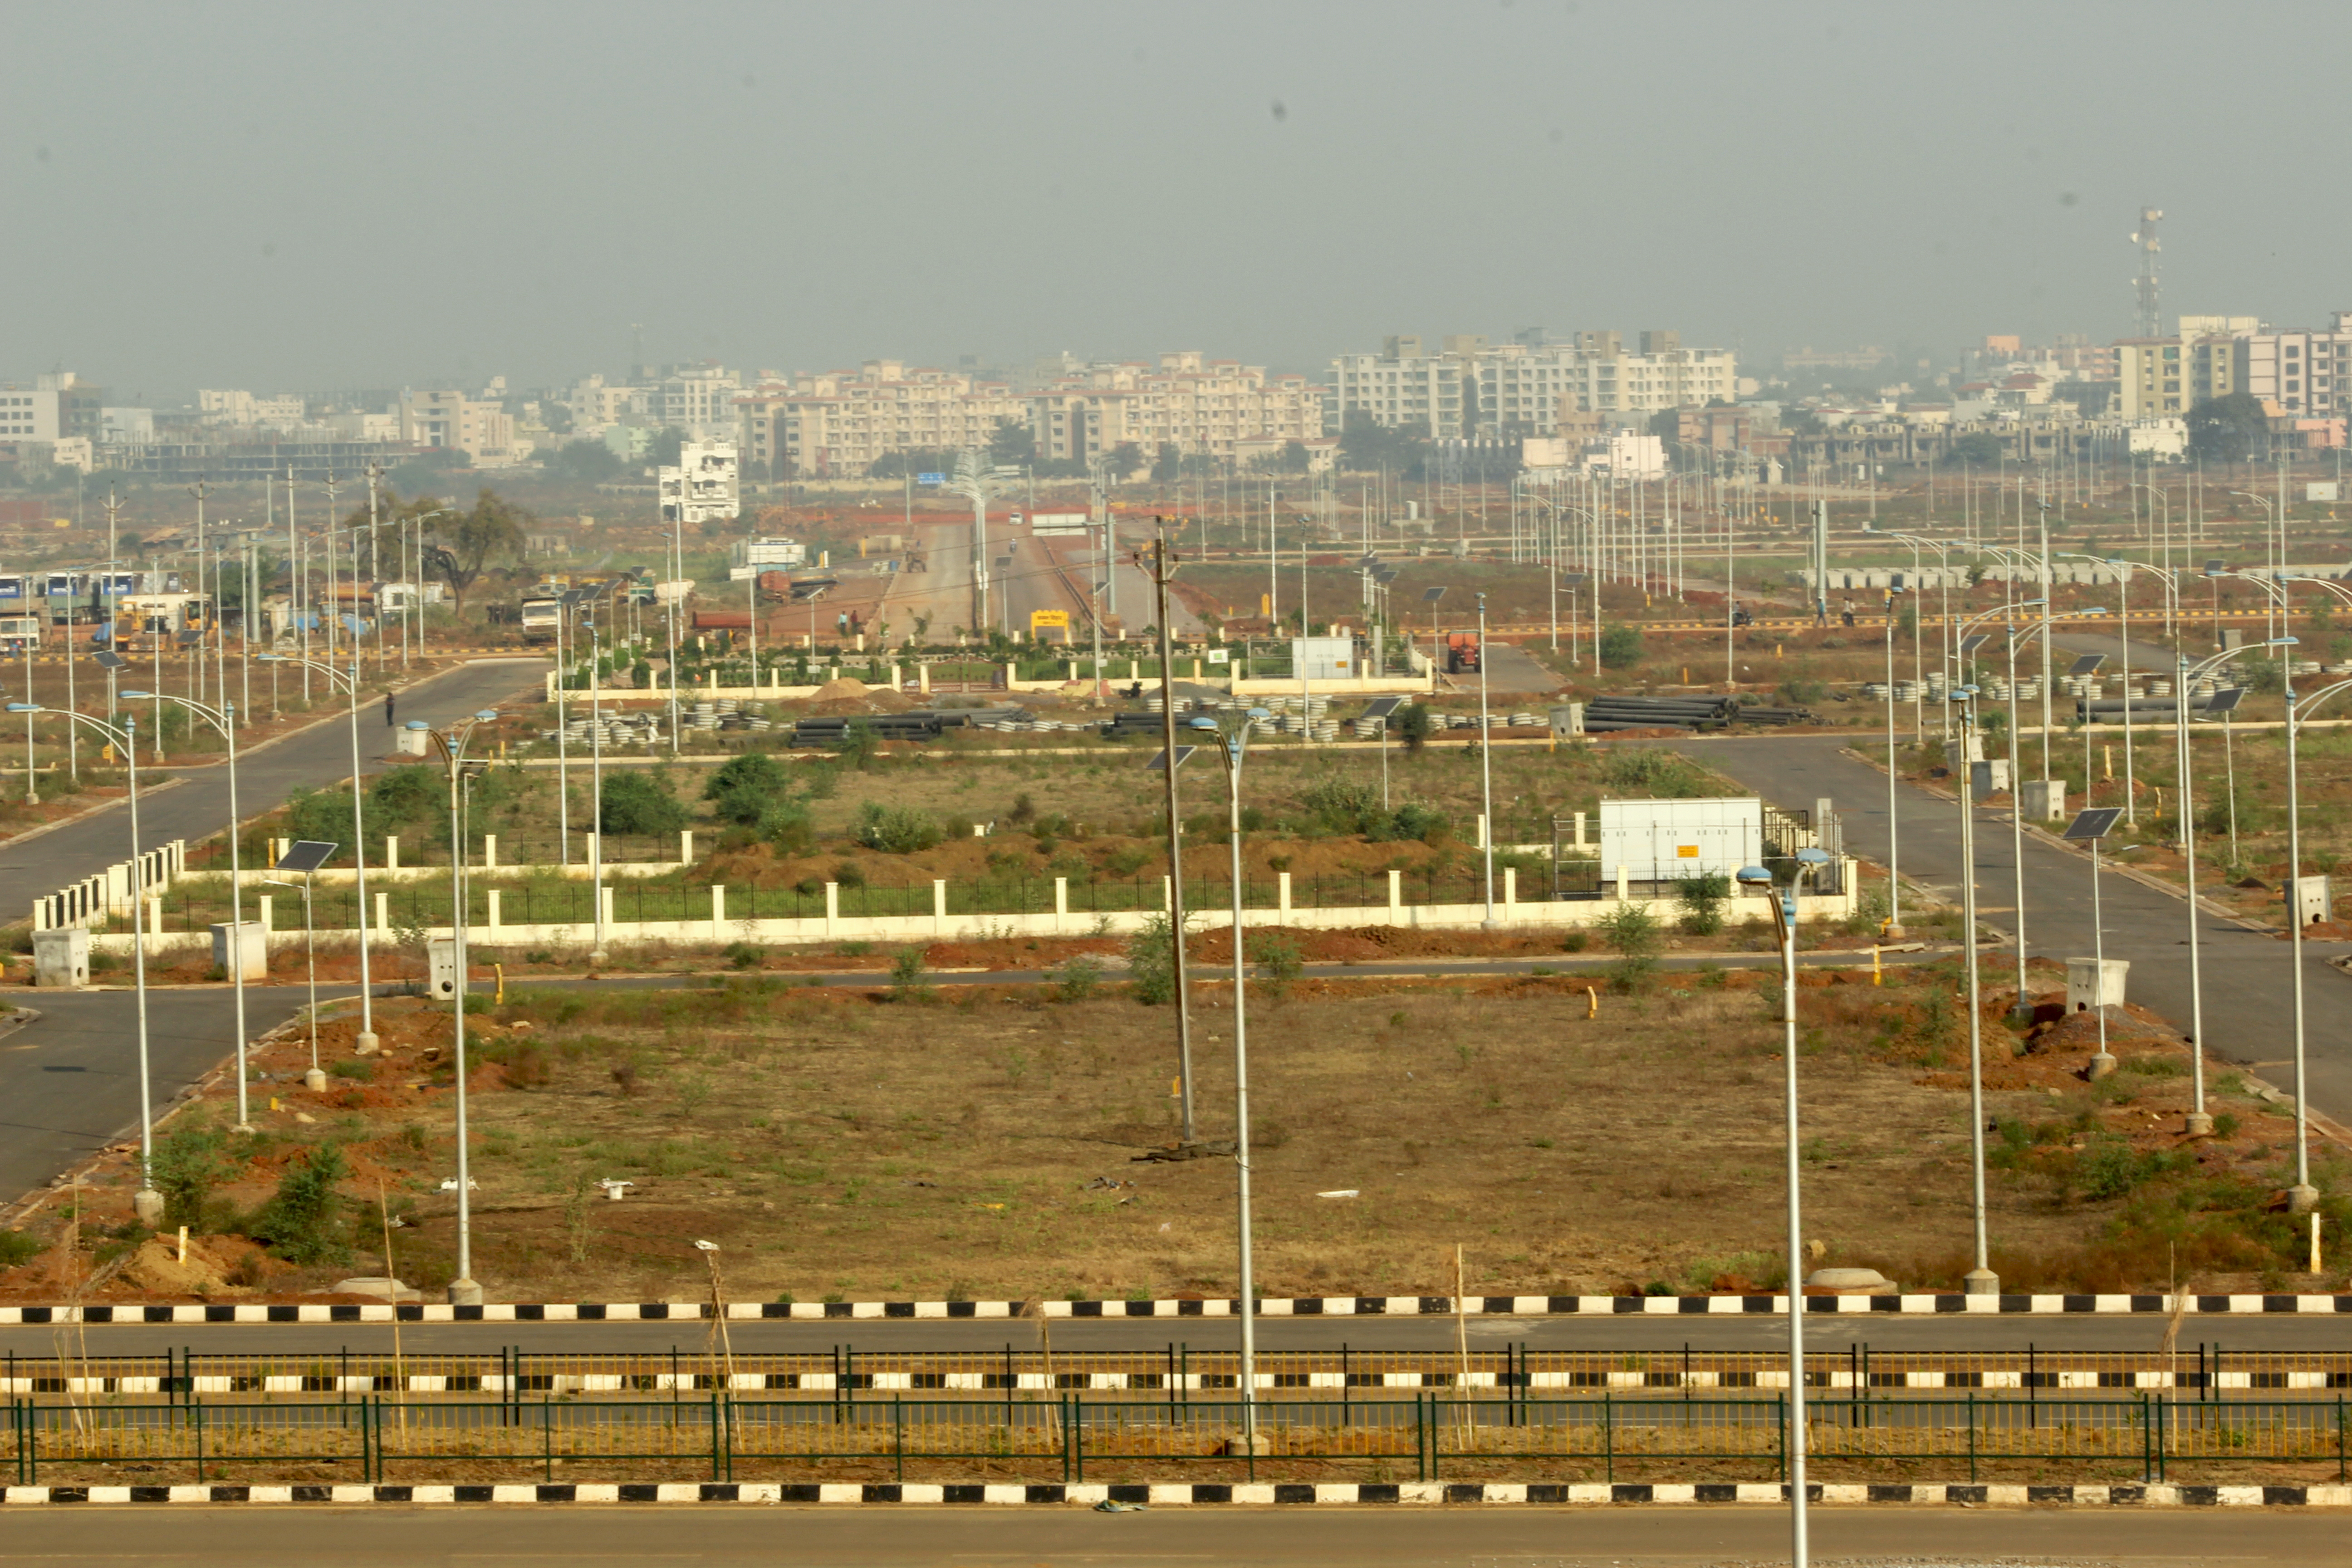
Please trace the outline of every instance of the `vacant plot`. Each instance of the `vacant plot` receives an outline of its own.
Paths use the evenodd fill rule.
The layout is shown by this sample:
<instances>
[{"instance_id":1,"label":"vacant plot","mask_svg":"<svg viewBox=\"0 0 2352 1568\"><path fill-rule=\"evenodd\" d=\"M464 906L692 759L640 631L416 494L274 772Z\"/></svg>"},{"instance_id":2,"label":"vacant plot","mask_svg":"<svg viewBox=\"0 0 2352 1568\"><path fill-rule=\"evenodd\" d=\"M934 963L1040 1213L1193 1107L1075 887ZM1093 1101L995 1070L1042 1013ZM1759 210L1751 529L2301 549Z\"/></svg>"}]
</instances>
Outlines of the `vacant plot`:
<instances>
[{"instance_id":1,"label":"vacant plot","mask_svg":"<svg viewBox=\"0 0 2352 1568\"><path fill-rule=\"evenodd\" d=\"M740 1299L1156 1297L1234 1291L1233 1161L1139 1159L1178 1140L1171 1014L1104 987L1087 962L1065 960L1057 988L930 993L912 968L870 991L798 987L779 977L670 991L525 992L470 1021L476 1274L505 1300L689 1299L707 1289L695 1239L717 1241ZM1250 1016L1260 1289L1271 1294L1448 1294L1457 1244L1482 1294L1745 1289L1780 1284L1780 1067L1769 973L1677 975L1643 994L1587 994L1584 981L1271 983ZM2270 1212L2289 1124L2222 1079L2222 1135L2190 1144L2175 1134L2187 1090L2180 1043L2143 1018L2116 1021L2124 1072L2097 1086L2081 1081L2085 1019L2056 1021L2054 1002L2031 1052L2011 1058L2006 1032L1989 1026L1995 1264L2012 1289L2152 1289L2168 1270L2250 1288L2296 1265L2297 1227ZM349 1059L350 1020L331 1022L322 1044L337 1075L319 1096L299 1088L308 1047L291 1038L259 1054L262 1134L232 1142L216 1095L166 1135L163 1166L208 1173L178 1192L198 1232L265 1237L234 1279L177 1283L125 1273L104 1287L115 1298L306 1289L379 1265L379 1190L395 1219L393 1268L430 1289L454 1271L451 1016L406 1003L379 1007L383 1056ZM1832 1261L1871 1263L1908 1287L1952 1287L1969 1263L1965 1029L1947 968L1873 988L1866 973L1807 974L1801 995L1807 1226ZM127 1220L128 1169L95 1177L79 1253L66 1255L56 1208L32 1227L51 1248L7 1279L18 1298L46 1296L140 1239ZM1231 1136L1230 990L1196 998L1195 1067L1202 1138ZM284 1189L324 1161L347 1203L300 1233Z\"/></svg>"}]
</instances>

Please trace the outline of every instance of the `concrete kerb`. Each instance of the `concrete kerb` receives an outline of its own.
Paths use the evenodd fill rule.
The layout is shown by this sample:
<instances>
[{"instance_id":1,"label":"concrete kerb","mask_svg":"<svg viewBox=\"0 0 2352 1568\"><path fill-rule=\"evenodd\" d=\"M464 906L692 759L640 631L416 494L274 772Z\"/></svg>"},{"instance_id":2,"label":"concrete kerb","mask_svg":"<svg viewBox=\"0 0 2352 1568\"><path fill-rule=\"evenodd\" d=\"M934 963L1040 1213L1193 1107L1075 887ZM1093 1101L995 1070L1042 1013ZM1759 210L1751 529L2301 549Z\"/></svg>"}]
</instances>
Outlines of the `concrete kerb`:
<instances>
[{"instance_id":1,"label":"concrete kerb","mask_svg":"<svg viewBox=\"0 0 2352 1568\"><path fill-rule=\"evenodd\" d=\"M1432 1481L1407 1483L782 1483L737 1482L333 1485L176 1485L0 1488L0 1507L73 1505L298 1505L742 1504L804 1506L1027 1506L1094 1508L1357 1506L1786 1506L1791 1489L1780 1482L1521 1483ZM1809 1483L1808 1501L1828 1507L1875 1506L2235 1508L2352 1508L2352 1486L2044 1485Z\"/></svg>"},{"instance_id":2,"label":"concrete kerb","mask_svg":"<svg viewBox=\"0 0 2352 1568\"><path fill-rule=\"evenodd\" d=\"M715 1318L709 1303L696 1301L452 1304L367 1302L188 1303L0 1306L0 1326L134 1324L217 1325L377 1323L708 1321ZM726 1308L729 1321L1010 1321L1030 1316L1068 1320L1230 1319L1239 1304L1230 1299L1163 1299L1133 1300L735 1302ZM1809 1316L2170 1316L2175 1298L2161 1294L1969 1296L1952 1292L1872 1296L1810 1294ZM1698 1296L1495 1296L1463 1299L1459 1314L1465 1317L1786 1316L1786 1294ZM1260 1317L1454 1317L1455 1300L1438 1297L1263 1298L1256 1306ZM2352 1293L2194 1295L2183 1299L2183 1311L2206 1316L2352 1316Z\"/></svg>"}]
</instances>

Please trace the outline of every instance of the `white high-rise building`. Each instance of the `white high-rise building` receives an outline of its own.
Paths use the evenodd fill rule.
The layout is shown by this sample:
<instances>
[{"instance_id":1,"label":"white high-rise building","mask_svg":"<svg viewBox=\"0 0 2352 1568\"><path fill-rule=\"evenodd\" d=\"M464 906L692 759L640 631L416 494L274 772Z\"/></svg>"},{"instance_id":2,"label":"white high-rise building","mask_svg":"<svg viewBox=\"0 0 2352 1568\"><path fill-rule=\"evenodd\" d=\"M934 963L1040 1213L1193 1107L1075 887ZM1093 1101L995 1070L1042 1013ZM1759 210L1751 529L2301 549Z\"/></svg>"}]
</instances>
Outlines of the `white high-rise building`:
<instances>
[{"instance_id":1,"label":"white high-rise building","mask_svg":"<svg viewBox=\"0 0 2352 1568\"><path fill-rule=\"evenodd\" d=\"M1638 353L1626 353L1621 334L1612 331L1581 332L1567 342L1517 342L1495 345L1482 337L1448 337L1433 354L1417 336L1391 337L1381 353L1344 356L1334 361L1328 409L1335 432L1360 416L1386 426L1423 426L1435 439L1495 438L1549 435L1566 413L1644 416L1661 410L1732 401L1737 389L1736 356L1727 351L1685 349L1675 331L1643 331Z\"/></svg>"}]
</instances>

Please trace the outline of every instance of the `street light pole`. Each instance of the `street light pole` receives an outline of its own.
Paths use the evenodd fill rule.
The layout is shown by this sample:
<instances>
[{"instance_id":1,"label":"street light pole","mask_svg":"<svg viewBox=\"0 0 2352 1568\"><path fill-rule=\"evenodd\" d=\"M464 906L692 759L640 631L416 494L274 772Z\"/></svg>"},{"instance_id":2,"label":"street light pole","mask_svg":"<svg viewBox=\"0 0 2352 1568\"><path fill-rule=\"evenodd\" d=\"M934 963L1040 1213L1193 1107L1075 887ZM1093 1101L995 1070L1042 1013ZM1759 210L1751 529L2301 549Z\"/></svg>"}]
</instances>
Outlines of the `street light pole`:
<instances>
[{"instance_id":1,"label":"street light pole","mask_svg":"<svg viewBox=\"0 0 2352 1568\"><path fill-rule=\"evenodd\" d=\"M1476 595L1477 602L1480 716L1480 744L1482 788L1485 911L1481 929L1493 930L1496 925L1494 910L1494 854L1495 825L1493 810L1491 760L1492 739L1488 709L1488 656L1485 593Z\"/></svg>"},{"instance_id":2,"label":"street light pole","mask_svg":"<svg viewBox=\"0 0 2352 1568\"><path fill-rule=\"evenodd\" d=\"M1974 858L1974 778L1969 742L1977 722L1974 685L1956 689L1952 695L1958 708L1960 755L1956 770L1960 815L1963 918L1962 947L1964 951L1970 1068L1970 1140L1975 1268L1963 1279L1967 1295L1999 1296L1999 1276L1990 1268L1986 1199L1980 990L1977 933L1976 868Z\"/></svg>"},{"instance_id":3,"label":"street light pole","mask_svg":"<svg viewBox=\"0 0 2352 1568\"><path fill-rule=\"evenodd\" d=\"M132 1199L133 1215L150 1228L162 1221L164 1204L152 1181L152 1102L151 1083L149 1010L144 959L146 944L146 890L141 841L134 714L124 714L120 729L79 712L68 712L69 721L89 724L121 748L127 762L128 822L131 852L130 862L136 1005L141 1132L140 1153L141 1184ZM30 714L42 710L37 703L8 703L8 710Z\"/></svg>"},{"instance_id":4,"label":"street light pole","mask_svg":"<svg viewBox=\"0 0 2352 1568\"><path fill-rule=\"evenodd\" d=\"M355 1055L373 1055L381 1043L373 1027L363 821L363 795L358 705L361 668L361 641L355 628L352 637L352 664L347 672L331 664L282 655L265 655L265 661L297 662L307 670L315 668L333 685L341 685L347 690L351 752L357 935L362 1025L354 1042Z\"/></svg>"},{"instance_id":5,"label":"street light pole","mask_svg":"<svg viewBox=\"0 0 2352 1568\"><path fill-rule=\"evenodd\" d=\"M464 752L476 725L497 719L495 710L483 709L453 732L434 731L447 767L451 834L452 950L455 982L454 1010L454 1057L457 1088L455 1126L457 1149L457 1276L447 1287L447 1298L452 1305L480 1305L484 1290L472 1276L470 1239L470 1192L466 1045L466 1007L467 989L466 852L461 805L461 777L471 777Z\"/></svg>"},{"instance_id":6,"label":"street light pole","mask_svg":"<svg viewBox=\"0 0 2352 1568\"><path fill-rule=\"evenodd\" d=\"M1264 709L1251 709L1234 733L1218 735L1228 784L1235 1092L1238 1252L1238 1287L1241 1356L1238 1382L1245 1452L1256 1453L1255 1384L1255 1303L1250 1134L1247 1078L1244 919L1242 869L1242 830L1239 783L1249 732L1254 721L1267 715ZM1193 727L1217 731L1213 720L1194 720ZM1173 773L1176 758L1171 753L1170 773Z\"/></svg>"}]
</instances>

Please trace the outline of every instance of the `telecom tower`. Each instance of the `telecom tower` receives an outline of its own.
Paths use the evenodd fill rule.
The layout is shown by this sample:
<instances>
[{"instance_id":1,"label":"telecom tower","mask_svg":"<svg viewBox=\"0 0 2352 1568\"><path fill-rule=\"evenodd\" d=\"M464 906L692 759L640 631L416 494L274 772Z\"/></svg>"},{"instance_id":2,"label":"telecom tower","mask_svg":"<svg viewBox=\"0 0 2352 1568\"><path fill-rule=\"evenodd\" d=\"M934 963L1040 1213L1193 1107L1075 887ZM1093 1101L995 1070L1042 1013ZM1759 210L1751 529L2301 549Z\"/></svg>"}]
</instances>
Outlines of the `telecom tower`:
<instances>
[{"instance_id":1,"label":"telecom tower","mask_svg":"<svg viewBox=\"0 0 2352 1568\"><path fill-rule=\"evenodd\" d=\"M2139 228L2130 237L2141 255L2135 284L2137 335L2146 339L2161 335L2159 267L2160 241L2157 227L2165 214L2159 209L2144 206L2139 215Z\"/></svg>"}]
</instances>

